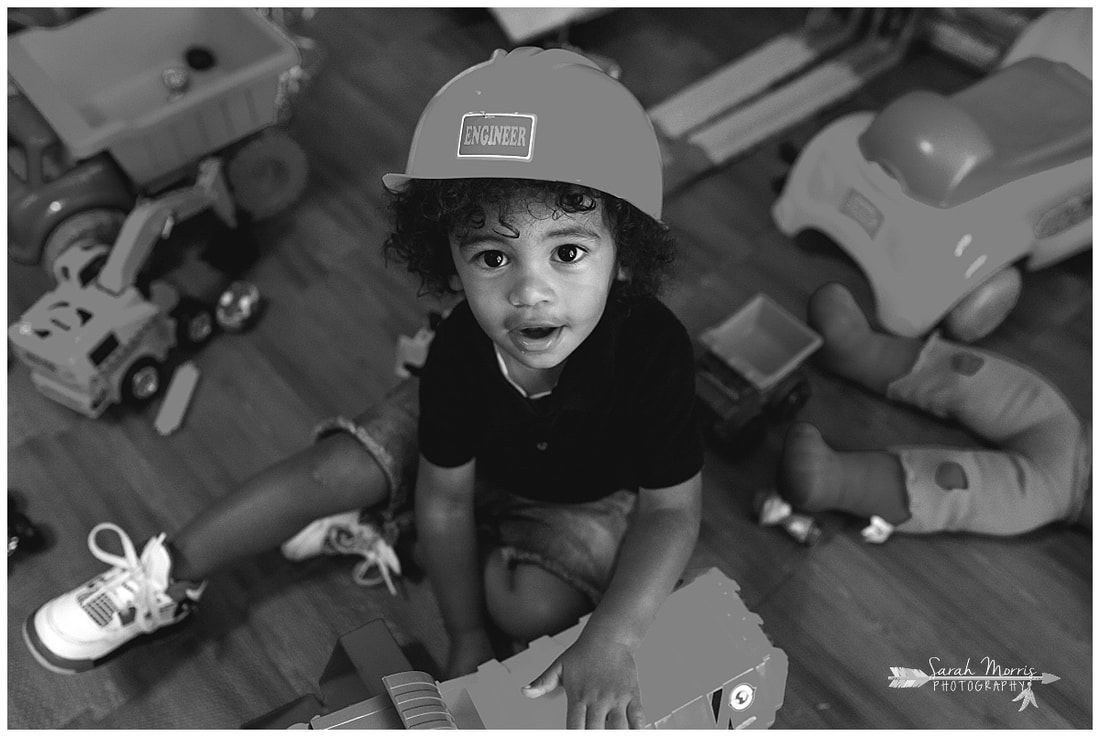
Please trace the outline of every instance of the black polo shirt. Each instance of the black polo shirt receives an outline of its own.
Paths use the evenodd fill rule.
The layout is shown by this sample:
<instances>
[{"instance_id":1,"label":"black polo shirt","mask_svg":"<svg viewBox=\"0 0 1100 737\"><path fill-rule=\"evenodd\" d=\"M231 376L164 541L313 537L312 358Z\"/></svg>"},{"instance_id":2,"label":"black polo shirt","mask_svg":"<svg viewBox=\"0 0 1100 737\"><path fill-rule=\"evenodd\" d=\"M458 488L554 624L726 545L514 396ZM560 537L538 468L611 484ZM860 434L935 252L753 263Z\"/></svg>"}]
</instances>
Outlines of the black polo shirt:
<instances>
[{"instance_id":1,"label":"black polo shirt","mask_svg":"<svg viewBox=\"0 0 1100 737\"><path fill-rule=\"evenodd\" d=\"M492 342L480 328L466 302L460 303L438 327L420 378L419 452L438 467L456 467L476 458L478 471L515 494L538 500L573 503L598 499L620 489L663 488L685 481L700 471L704 455L695 410L693 347L685 328L667 307L653 298L626 299L615 289L596 328L568 359L554 390L544 398L527 399L503 376Z\"/></svg>"}]
</instances>

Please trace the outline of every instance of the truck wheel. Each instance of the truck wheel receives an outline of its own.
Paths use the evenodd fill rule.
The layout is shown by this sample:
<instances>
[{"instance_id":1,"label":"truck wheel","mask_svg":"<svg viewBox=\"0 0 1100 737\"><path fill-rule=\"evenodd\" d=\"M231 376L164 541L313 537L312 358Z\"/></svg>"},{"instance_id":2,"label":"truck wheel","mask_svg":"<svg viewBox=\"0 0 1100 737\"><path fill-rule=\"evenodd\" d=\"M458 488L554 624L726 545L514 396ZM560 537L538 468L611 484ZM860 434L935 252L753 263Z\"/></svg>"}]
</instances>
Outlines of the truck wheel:
<instances>
[{"instance_id":1,"label":"truck wheel","mask_svg":"<svg viewBox=\"0 0 1100 737\"><path fill-rule=\"evenodd\" d=\"M1019 270L1015 267L1007 267L980 285L953 308L944 321L944 327L951 337L961 342L971 342L986 336L1001 324L1017 303L1022 287L1022 279Z\"/></svg>"},{"instance_id":2,"label":"truck wheel","mask_svg":"<svg viewBox=\"0 0 1100 737\"><path fill-rule=\"evenodd\" d=\"M152 358L146 357L135 362L126 372L121 389L122 398L125 403L135 405L143 404L160 393L162 386L162 370L160 364Z\"/></svg>"},{"instance_id":3,"label":"truck wheel","mask_svg":"<svg viewBox=\"0 0 1100 737\"><path fill-rule=\"evenodd\" d=\"M176 332L177 344L186 348L197 348L203 346L211 340L215 329L215 322L213 310L198 300L183 297L172 313L172 317L176 320Z\"/></svg>"},{"instance_id":4,"label":"truck wheel","mask_svg":"<svg viewBox=\"0 0 1100 737\"><path fill-rule=\"evenodd\" d=\"M800 376L788 387L782 388L782 394L776 400L769 404L768 408L771 418L778 422L786 422L792 420L806 404L811 396L811 390L808 381Z\"/></svg>"},{"instance_id":5,"label":"truck wheel","mask_svg":"<svg viewBox=\"0 0 1100 737\"><path fill-rule=\"evenodd\" d=\"M299 198L304 190L308 173L308 162L304 151L290 136L280 130L271 128L265 131L239 149L232 157L227 165L226 174L237 205L256 220L269 218L291 207Z\"/></svg>"},{"instance_id":6,"label":"truck wheel","mask_svg":"<svg viewBox=\"0 0 1100 737\"><path fill-rule=\"evenodd\" d=\"M113 245L125 218L124 211L108 208L96 208L77 213L67 218L54 228L45 241L41 264L53 284L59 281L53 267L58 258L78 241L89 239L109 246Z\"/></svg>"}]
</instances>

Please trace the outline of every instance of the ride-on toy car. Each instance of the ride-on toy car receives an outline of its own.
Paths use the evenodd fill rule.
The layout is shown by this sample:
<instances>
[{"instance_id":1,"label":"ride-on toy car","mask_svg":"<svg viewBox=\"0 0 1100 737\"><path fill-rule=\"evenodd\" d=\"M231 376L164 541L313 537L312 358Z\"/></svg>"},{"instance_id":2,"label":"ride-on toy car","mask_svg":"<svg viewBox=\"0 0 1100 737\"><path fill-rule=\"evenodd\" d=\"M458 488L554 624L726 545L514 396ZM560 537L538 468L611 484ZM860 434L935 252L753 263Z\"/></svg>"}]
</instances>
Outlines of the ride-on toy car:
<instances>
[{"instance_id":1,"label":"ride-on toy car","mask_svg":"<svg viewBox=\"0 0 1100 737\"><path fill-rule=\"evenodd\" d=\"M905 336L919 336L941 324L953 338L967 342L983 337L1001 323L1015 305L1021 289L1020 266L1033 271L1091 246L1092 202L1092 143L1091 80L1068 65L1033 56L1010 65L951 96L918 90L901 96L877 114L862 112L844 116L823 129L801 152L772 211L779 229L790 237L807 228L823 232L849 253L866 273L876 298L878 320L886 330Z\"/></svg>"}]
</instances>

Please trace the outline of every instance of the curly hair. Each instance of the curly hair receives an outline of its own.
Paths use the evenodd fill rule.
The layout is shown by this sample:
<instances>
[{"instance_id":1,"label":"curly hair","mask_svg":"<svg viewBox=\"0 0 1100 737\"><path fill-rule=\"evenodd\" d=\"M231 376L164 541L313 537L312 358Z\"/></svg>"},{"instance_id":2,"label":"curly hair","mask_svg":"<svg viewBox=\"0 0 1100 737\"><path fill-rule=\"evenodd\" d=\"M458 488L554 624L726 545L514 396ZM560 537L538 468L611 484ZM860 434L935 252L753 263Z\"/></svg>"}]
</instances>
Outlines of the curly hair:
<instances>
[{"instance_id":1,"label":"curly hair","mask_svg":"<svg viewBox=\"0 0 1100 737\"><path fill-rule=\"evenodd\" d=\"M483 226L489 209L511 212L525 203L543 203L551 208L553 218L561 214L592 211L601 204L617 248L618 264L629 277L622 290L624 295L657 296L672 273L676 258L676 244L667 226L653 219L625 201L595 189L563 182L519 179L457 179L441 180L411 180L403 190L389 190L389 208L393 217L393 229L382 246L387 263L392 260L405 264L408 271L421 277L421 292L441 296L454 293L450 279L456 272L449 245L449 234L460 235ZM509 227L502 214L502 225Z\"/></svg>"}]
</instances>

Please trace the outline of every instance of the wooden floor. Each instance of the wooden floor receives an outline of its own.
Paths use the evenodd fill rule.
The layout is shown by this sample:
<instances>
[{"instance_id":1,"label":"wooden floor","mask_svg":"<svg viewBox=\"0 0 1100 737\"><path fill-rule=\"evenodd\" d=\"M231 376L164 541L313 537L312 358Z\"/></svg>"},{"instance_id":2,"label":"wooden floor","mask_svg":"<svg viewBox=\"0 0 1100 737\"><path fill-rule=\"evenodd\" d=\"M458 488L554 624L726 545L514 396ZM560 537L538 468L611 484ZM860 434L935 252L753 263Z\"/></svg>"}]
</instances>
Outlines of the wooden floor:
<instances>
[{"instance_id":1,"label":"wooden floor","mask_svg":"<svg viewBox=\"0 0 1100 737\"><path fill-rule=\"evenodd\" d=\"M378 250L387 228L379 176L402 168L414 124L427 99L451 76L509 42L483 9L321 9L306 27L326 56L290 127L311 158L311 187L298 208L258 229L265 253L251 274L271 305L253 333L220 337L196 358L203 378L182 430L167 439L155 434L152 410L86 420L36 394L22 364L8 368L8 487L24 494L31 517L49 525L56 539L48 551L15 563L8 572L8 726L12 728L231 728L314 689L337 636L380 616L420 665L431 669L444 658L446 642L427 584L409 584L404 600L354 586L344 559L289 565L275 552L243 562L213 579L199 614L189 625L79 677L55 675L36 666L21 641L19 626L33 608L102 569L86 548L86 534L98 521L116 521L139 542L162 530L171 532L246 476L304 446L317 419L368 407L394 382L392 349L399 335L414 333L430 303L416 300L414 284L398 270L386 271ZM1012 540L963 535L897 537L882 547L862 543L859 519L821 514L825 535L814 549L801 548L781 532L756 526L749 504L754 491L772 483L781 433L775 429L755 456L740 462L709 453L705 470L705 523L692 567L716 566L740 584L741 595L791 661L785 701L774 726L788 728L1088 727L1092 726L1092 537L1073 529L1049 528ZM808 295L826 280L841 280L869 308L870 292L858 269L836 254L806 252L778 233L770 219L771 181L785 169L772 142L672 195L665 214L684 247L683 269L667 300L693 334L719 321L760 290L802 315ZM648 107L802 19L797 10L621 9L574 29L570 41L620 62L624 81ZM1092 260L1088 254L1026 277L1020 307L984 344L1047 373L1084 416L1092 417ZM842 448L878 447L898 442L970 442L965 433L810 370L813 398L802 412ZM1005 692L953 693L886 687L891 666L927 669L930 658L979 671L987 657L1006 667L1027 667L1061 676L1058 682L1034 687L1039 707L1023 710ZM913 86L952 91L975 79L972 71L920 49L844 108L875 108ZM11 266L9 270L9 323L45 286L37 271ZM825 118L803 124L791 137L804 141Z\"/></svg>"}]
</instances>

